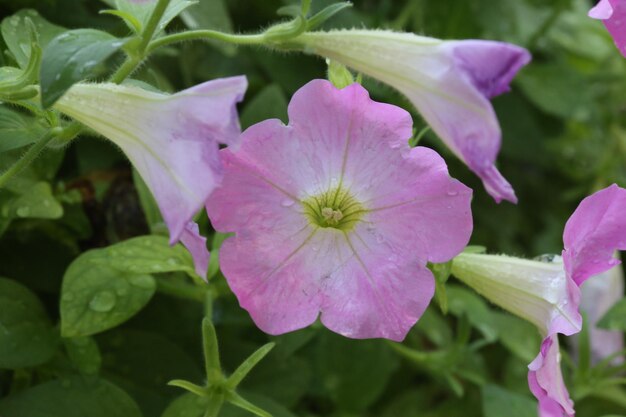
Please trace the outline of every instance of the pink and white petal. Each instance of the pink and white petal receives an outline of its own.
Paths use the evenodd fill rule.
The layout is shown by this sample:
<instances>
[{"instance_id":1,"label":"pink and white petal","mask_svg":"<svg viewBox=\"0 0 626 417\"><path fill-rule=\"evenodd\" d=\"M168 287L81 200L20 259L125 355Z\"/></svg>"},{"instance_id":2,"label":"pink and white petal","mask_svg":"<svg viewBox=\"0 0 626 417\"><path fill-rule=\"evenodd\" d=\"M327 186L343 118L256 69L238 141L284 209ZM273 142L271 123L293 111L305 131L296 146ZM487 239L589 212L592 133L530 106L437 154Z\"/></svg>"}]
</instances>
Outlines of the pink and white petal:
<instances>
[{"instance_id":1,"label":"pink and white petal","mask_svg":"<svg viewBox=\"0 0 626 417\"><path fill-rule=\"evenodd\" d=\"M591 195L583 200L567 222L563 235L564 243L563 257L567 272L577 285L580 285L591 276L599 274L610 269L621 262L613 257L615 250L626 250L626 190L614 184Z\"/></svg>"},{"instance_id":2,"label":"pink and white petal","mask_svg":"<svg viewBox=\"0 0 626 417\"><path fill-rule=\"evenodd\" d=\"M387 246L387 250L412 259L420 259L424 265L427 261L436 262L446 262L458 254L468 243L473 227L471 208L472 190L456 180L449 177L445 161L434 151L424 147L416 147L399 156L397 150L379 146L375 151L376 158L367 163L371 168L367 170L357 161L351 168L360 173L360 182L372 185L369 189L361 191L361 195L365 196L369 212L357 229L360 235L374 237L379 245ZM365 174L372 178L364 178Z\"/></svg>"},{"instance_id":3,"label":"pink and white petal","mask_svg":"<svg viewBox=\"0 0 626 417\"><path fill-rule=\"evenodd\" d=\"M306 327L315 321L319 312L320 301L318 279L316 275L316 267L327 267L325 263L314 263L312 257L316 236L313 229L307 228L288 238L273 237L264 239L262 235L242 233L225 241L220 250L220 265L231 289L237 297L241 306L249 312L256 325L266 333L276 335Z\"/></svg>"},{"instance_id":4,"label":"pink and white petal","mask_svg":"<svg viewBox=\"0 0 626 417\"><path fill-rule=\"evenodd\" d=\"M602 20L604 24L622 55L626 56L626 3L622 0L601 0L596 6L589 11L588 15L592 18Z\"/></svg>"},{"instance_id":5,"label":"pink and white petal","mask_svg":"<svg viewBox=\"0 0 626 417\"><path fill-rule=\"evenodd\" d=\"M297 190L287 174L281 177L280 167L285 168L283 164L274 169L272 163L280 164L283 160L284 153L276 152L275 144L294 143L291 139L291 129L285 126L278 120L267 120L248 129L243 135L244 145L236 153L227 148L220 151L221 158L225 173L222 185L213 192L206 202L207 212L215 229L224 233L242 230L256 230L267 231L271 237L273 229L282 229L283 225L293 233L308 222L302 213ZM295 229L291 229L288 225L293 225ZM261 145L266 141L266 147ZM288 146L282 149L288 150Z\"/></svg>"},{"instance_id":6,"label":"pink and white petal","mask_svg":"<svg viewBox=\"0 0 626 417\"><path fill-rule=\"evenodd\" d=\"M328 276L322 287L323 299L321 321L329 329L350 338L385 338L396 341L402 341L410 329L417 321L428 306L434 294L434 279L431 272L417 261L402 257L378 247L373 250L375 244L350 233L350 236L344 235L343 249L337 251L345 258L336 272Z\"/></svg>"},{"instance_id":7,"label":"pink and white petal","mask_svg":"<svg viewBox=\"0 0 626 417\"><path fill-rule=\"evenodd\" d=\"M560 357L558 336L554 334L544 339L542 343L540 352L529 366L528 380L530 390L537 399L539 403L539 413L540 417L573 417L575 413L573 407L573 401L570 399L569 394L564 382L560 365Z\"/></svg>"},{"instance_id":8,"label":"pink and white petal","mask_svg":"<svg viewBox=\"0 0 626 417\"><path fill-rule=\"evenodd\" d=\"M588 12L588 16L594 19L603 20L609 19L613 13L613 8L611 4L610 0L601 0Z\"/></svg>"},{"instance_id":9,"label":"pink and white petal","mask_svg":"<svg viewBox=\"0 0 626 417\"><path fill-rule=\"evenodd\" d=\"M180 237L181 243L185 246L192 256L196 273L203 279L206 281L206 277L210 258L210 254L206 246L206 238L200 235L198 223L193 222L189 222L183 231Z\"/></svg>"}]
</instances>

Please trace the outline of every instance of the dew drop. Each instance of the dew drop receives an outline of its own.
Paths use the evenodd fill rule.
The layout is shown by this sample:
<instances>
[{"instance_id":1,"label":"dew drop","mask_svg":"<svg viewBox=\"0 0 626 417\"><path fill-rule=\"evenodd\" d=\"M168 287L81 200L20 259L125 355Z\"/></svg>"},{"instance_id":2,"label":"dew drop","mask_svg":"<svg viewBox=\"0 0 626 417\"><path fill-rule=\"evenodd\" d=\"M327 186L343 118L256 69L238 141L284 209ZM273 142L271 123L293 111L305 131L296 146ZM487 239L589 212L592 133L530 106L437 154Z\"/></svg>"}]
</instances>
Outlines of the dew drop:
<instances>
[{"instance_id":1,"label":"dew drop","mask_svg":"<svg viewBox=\"0 0 626 417\"><path fill-rule=\"evenodd\" d=\"M129 282L133 285L137 287L145 289L149 289L153 288L154 284L154 282L151 276L147 275L140 275L130 278Z\"/></svg>"},{"instance_id":2,"label":"dew drop","mask_svg":"<svg viewBox=\"0 0 626 417\"><path fill-rule=\"evenodd\" d=\"M60 80L60 78L61 74L59 73L60 74L56 74L55 79L56 81Z\"/></svg>"},{"instance_id":3,"label":"dew drop","mask_svg":"<svg viewBox=\"0 0 626 417\"><path fill-rule=\"evenodd\" d=\"M178 264L178 263L177 259L173 258L168 258L166 262L168 263L166 264L173 266L177 266Z\"/></svg>"},{"instance_id":4,"label":"dew drop","mask_svg":"<svg viewBox=\"0 0 626 417\"><path fill-rule=\"evenodd\" d=\"M454 196L458 195L458 191L454 190L449 190L447 193L448 196Z\"/></svg>"},{"instance_id":5,"label":"dew drop","mask_svg":"<svg viewBox=\"0 0 626 417\"><path fill-rule=\"evenodd\" d=\"M127 295L128 293L128 288L124 287L121 287L116 290L116 294L121 297L123 297Z\"/></svg>"},{"instance_id":6,"label":"dew drop","mask_svg":"<svg viewBox=\"0 0 626 417\"><path fill-rule=\"evenodd\" d=\"M290 199L286 199L282 201L281 204L282 207L289 207L293 206L294 202L294 200Z\"/></svg>"},{"instance_id":7,"label":"dew drop","mask_svg":"<svg viewBox=\"0 0 626 417\"><path fill-rule=\"evenodd\" d=\"M116 301L116 295L110 291L106 290L98 293L93 297L89 304L89 308L94 311L103 313L111 311L115 307Z\"/></svg>"}]
</instances>

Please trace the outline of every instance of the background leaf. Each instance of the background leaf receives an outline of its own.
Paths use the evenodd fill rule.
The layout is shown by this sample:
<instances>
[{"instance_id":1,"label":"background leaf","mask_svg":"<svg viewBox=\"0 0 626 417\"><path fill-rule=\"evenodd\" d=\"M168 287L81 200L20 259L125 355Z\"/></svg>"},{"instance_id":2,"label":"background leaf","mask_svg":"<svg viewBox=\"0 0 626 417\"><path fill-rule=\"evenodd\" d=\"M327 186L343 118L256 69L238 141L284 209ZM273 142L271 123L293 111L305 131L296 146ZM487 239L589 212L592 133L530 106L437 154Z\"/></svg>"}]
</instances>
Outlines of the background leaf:
<instances>
[{"instance_id":1,"label":"background leaf","mask_svg":"<svg viewBox=\"0 0 626 417\"><path fill-rule=\"evenodd\" d=\"M53 39L44 50L41 68L41 97L43 108L51 107L74 83L96 76L98 72L97 66L119 50L124 45L124 40L116 38L108 33L92 29L76 29L61 34Z\"/></svg>"},{"instance_id":2,"label":"background leaf","mask_svg":"<svg viewBox=\"0 0 626 417\"><path fill-rule=\"evenodd\" d=\"M74 377L61 380L54 380L31 388L15 396L0 400L0 411L4 417L21 417L30 416L53 417L142 417L140 410L131 398L122 390L105 380L92 378Z\"/></svg>"},{"instance_id":3,"label":"background leaf","mask_svg":"<svg viewBox=\"0 0 626 417\"><path fill-rule=\"evenodd\" d=\"M0 330L0 368L9 369L15 369L39 365L49 360L56 351L58 343L58 336L51 323L39 299L26 287L15 281L0 277Z\"/></svg>"}]
</instances>

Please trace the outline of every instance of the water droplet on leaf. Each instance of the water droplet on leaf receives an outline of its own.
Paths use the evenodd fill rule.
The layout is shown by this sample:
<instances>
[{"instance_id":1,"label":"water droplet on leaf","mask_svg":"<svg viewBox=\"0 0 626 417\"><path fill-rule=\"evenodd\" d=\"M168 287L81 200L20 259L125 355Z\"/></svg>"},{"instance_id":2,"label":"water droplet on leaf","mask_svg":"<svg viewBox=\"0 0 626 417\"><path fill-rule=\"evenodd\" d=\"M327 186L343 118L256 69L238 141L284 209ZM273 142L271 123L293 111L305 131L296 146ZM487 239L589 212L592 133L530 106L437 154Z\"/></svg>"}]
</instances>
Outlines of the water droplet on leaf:
<instances>
[{"instance_id":1,"label":"water droplet on leaf","mask_svg":"<svg viewBox=\"0 0 626 417\"><path fill-rule=\"evenodd\" d=\"M116 295L110 291L106 290L98 293L93 297L89 304L90 309L94 311L103 313L111 311L115 307L116 301Z\"/></svg>"},{"instance_id":2,"label":"water droplet on leaf","mask_svg":"<svg viewBox=\"0 0 626 417\"><path fill-rule=\"evenodd\" d=\"M154 284L154 282L151 276L147 275L140 275L130 278L129 282L133 285L137 287L145 289L149 289L153 288Z\"/></svg>"}]
</instances>

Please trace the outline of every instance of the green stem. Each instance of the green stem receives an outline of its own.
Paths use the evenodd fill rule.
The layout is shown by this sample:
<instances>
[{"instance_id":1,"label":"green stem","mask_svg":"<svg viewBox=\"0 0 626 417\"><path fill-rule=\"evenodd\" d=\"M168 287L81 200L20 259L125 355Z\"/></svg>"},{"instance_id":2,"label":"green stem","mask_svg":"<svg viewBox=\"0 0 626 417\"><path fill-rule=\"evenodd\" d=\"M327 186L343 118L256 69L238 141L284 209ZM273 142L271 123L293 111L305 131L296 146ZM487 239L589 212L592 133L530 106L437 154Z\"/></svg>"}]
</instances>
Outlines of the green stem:
<instances>
[{"instance_id":1,"label":"green stem","mask_svg":"<svg viewBox=\"0 0 626 417\"><path fill-rule=\"evenodd\" d=\"M171 0L158 0L157 4L153 10L149 19L142 32L141 37L141 42L138 47L138 52L139 50L141 56L143 56L158 27L159 24Z\"/></svg>"},{"instance_id":2,"label":"green stem","mask_svg":"<svg viewBox=\"0 0 626 417\"><path fill-rule=\"evenodd\" d=\"M47 132L32 146L25 153L19 160L0 176L0 189L12 178L33 162L34 160L50 141L54 139L59 132L57 129L52 129Z\"/></svg>"},{"instance_id":3,"label":"green stem","mask_svg":"<svg viewBox=\"0 0 626 417\"><path fill-rule=\"evenodd\" d=\"M170 0L159 0L153 10L151 15L140 36L140 42L132 53L129 53L126 60L109 79L109 81L114 83L119 84L132 74L149 52L149 45L169 4Z\"/></svg>"},{"instance_id":4,"label":"green stem","mask_svg":"<svg viewBox=\"0 0 626 417\"><path fill-rule=\"evenodd\" d=\"M157 48L179 42L197 40L216 40L239 45L261 45L265 43L266 39L264 34L245 35L231 34L221 32L212 30L195 30L193 31L187 31L164 36L151 42L147 50L150 52Z\"/></svg>"},{"instance_id":5,"label":"green stem","mask_svg":"<svg viewBox=\"0 0 626 417\"><path fill-rule=\"evenodd\" d=\"M198 286L177 282L171 279L158 277L156 281L157 283L157 290L162 293L180 298L192 300L204 303L206 299L206 289Z\"/></svg>"},{"instance_id":6,"label":"green stem","mask_svg":"<svg viewBox=\"0 0 626 417\"><path fill-rule=\"evenodd\" d=\"M122 83L128 76L134 72L137 67L141 61L141 60L134 58L129 56L125 62L113 73L108 81L113 83L118 84Z\"/></svg>"}]
</instances>

